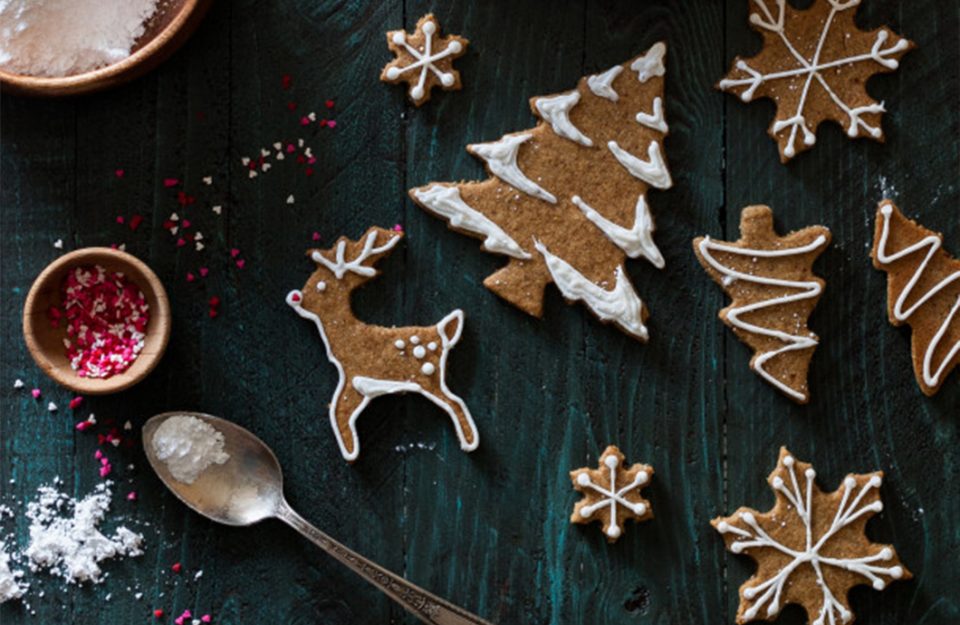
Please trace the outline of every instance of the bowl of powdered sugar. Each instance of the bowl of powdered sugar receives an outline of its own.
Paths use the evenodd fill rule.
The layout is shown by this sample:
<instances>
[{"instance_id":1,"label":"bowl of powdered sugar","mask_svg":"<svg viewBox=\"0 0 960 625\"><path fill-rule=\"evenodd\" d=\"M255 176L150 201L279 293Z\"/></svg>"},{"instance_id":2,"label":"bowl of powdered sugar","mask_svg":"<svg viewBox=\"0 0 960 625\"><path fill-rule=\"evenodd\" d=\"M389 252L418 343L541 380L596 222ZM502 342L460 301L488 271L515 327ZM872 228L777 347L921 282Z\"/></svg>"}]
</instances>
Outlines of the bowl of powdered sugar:
<instances>
[{"instance_id":1,"label":"bowl of powdered sugar","mask_svg":"<svg viewBox=\"0 0 960 625\"><path fill-rule=\"evenodd\" d=\"M103 89L129 80L154 68L184 42L205 14L213 0L0 0L0 83L6 91L22 94L54 96L78 94Z\"/></svg>"}]
</instances>

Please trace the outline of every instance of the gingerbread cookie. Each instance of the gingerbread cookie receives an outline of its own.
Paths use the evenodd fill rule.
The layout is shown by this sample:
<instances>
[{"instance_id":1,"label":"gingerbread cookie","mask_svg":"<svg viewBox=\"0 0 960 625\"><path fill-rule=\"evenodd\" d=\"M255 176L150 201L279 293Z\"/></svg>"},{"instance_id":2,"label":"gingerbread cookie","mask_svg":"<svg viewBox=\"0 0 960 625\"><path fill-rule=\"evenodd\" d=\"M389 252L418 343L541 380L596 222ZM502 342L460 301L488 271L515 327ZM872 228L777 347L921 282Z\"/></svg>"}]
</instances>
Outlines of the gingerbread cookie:
<instances>
[{"instance_id":1,"label":"gingerbread cookie","mask_svg":"<svg viewBox=\"0 0 960 625\"><path fill-rule=\"evenodd\" d=\"M596 75L582 78L574 90L530 99L532 111L542 121L533 129L507 135L497 141L469 145L467 150L484 162L491 177L482 182L434 183L410 190L410 197L424 209L448 221L452 229L483 240L484 250L509 257L508 265L485 279L485 286L521 310L538 317L543 313L544 288L553 281L567 301L581 301L597 316L643 342L648 338L647 312L625 272L624 258L645 258L660 269L665 263L653 240L654 224L646 201L649 189L669 189L673 184L661 148L668 129L663 102L666 44L657 43L641 56Z\"/></svg>"},{"instance_id":2,"label":"gingerbread cookie","mask_svg":"<svg viewBox=\"0 0 960 625\"><path fill-rule=\"evenodd\" d=\"M318 267L301 290L290 291L285 301L301 316L315 323L325 347L328 359L338 368L339 380L329 407L329 417L343 457L351 462L358 457L360 448L355 422L371 400L382 395L401 393L419 393L444 410L451 419L463 450L471 451L477 448L479 440L475 425L466 404L446 386L446 367L448 354L461 338L464 313L456 309L435 325L427 327L384 327L367 325L357 319L352 312L350 297L353 290L379 274L374 265L391 251L402 237L402 233L371 227L359 241L352 241L343 237L329 250L310 250L308 254Z\"/></svg>"},{"instance_id":3,"label":"gingerbread cookie","mask_svg":"<svg viewBox=\"0 0 960 625\"><path fill-rule=\"evenodd\" d=\"M912 331L912 359L917 382L924 394L931 396L937 392L945 379L960 362L960 260L954 258L942 249L942 235L929 230L904 216L892 201L885 200L880 203L877 213L872 257L874 266L888 274L887 310L890 323L896 326L908 323Z\"/></svg>"},{"instance_id":4,"label":"gingerbread cookie","mask_svg":"<svg viewBox=\"0 0 960 625\"><path fill-rule=\"evenodd\" d=\"M649 520L653 515L650 503L641 496L641 489L648 485L655 470L648 465L636 464L629 467L624 466L625 457L616 446L608 446L599 459L598 469L582 468L569 472L575 490L584 494L584 498L576 503L571 519L571 523L584 524L599 520L603 525L603 531L609 542L614 542L621 536L623 529L622 520L631 519L637 522Z\"/></svg>"},{"instance_id":5,"label":"gingerbread cookie","mask_svg":"<svg viewBox=\"0 0 960 625\"><path fill-rule=\"evenodd\" d=\"M840 124L851 138L865 136L881 142L885 139L880 122L885 106L869 96L865 86L872 75L896 70L901 57L915 46L886 27L867 32L856 28L855 16L860 0L815 0L807 10L796 10L784 0L750 0L750 26L762 35L765 44L759 54L749 59L736 58L730 71L717 85L719 89L736 93L745 103L761 96L775 101L777 112L767 132L778 143L781 162L786 162L796 154L814 146L818 124L829 120Z\"/></svg>"},{"instance_id":6,"label":"gingerbread cookie","mask_svg":"<svg viewBox=\"0 0 960 625\"><path fill-rule=\"evenodd\" d=\"M393 84L404 82L410 84L409 97L417 107L430 99L432 88L437 87L447 90L458 90L462 88L459 72L453 68L453 61L464 54L469 41L462 37L455 35L439 37L440 27L433 13L420 18L413 34L409 35L403 30L391 31L387 33L388 48L397 56L384 67L381 74L381 80Z\"/></svg>"},{"instance_id":7,"label":"gingerbread cookie","mask_svg":"<svg viewBox=\"0 0 960 625\"><path fill-rule=\"evenodd\" d=\"M707 237L696 238L692 245L700 263L732 299L731 304L721 310L719 316L741 340L755 351L749 366L768 382L796 402L808 403L807 371L819 338L807 328L807 321L823 291L824 281L813 274L812 264L831 241L830 230L821 226L812 226L781 237L774 230L772 209L761 205L744 208L741 215L741 239L732 244Z\"/></svg>"},{"instance_id":8,"label":"gingerbread cookie","mask_svg":"<svg viewBox=\"0 0 960 625\"><path fill-rule=\"evenodd\" d=\"M847 598L848 590L857 585L868 584L880 591L891 581L912 578L911 573L901 564L893 546L872 543L864 534L868 519L883 509L879 492L884 472L846 475L840 489L830 493L823 493L815 483L815 472L811 465L797 460L785 448L781 448L778 465L767 479L777 499L774 507L765 514L743 506L731 516L715 518L710 524L720 533L731 553L749 555L758 565L756 573L741 586L737 623L775 619L784 604L798 604L806 610L808 623L815 625L850 624L854 619Z\"/></svg>"}]
</instances>

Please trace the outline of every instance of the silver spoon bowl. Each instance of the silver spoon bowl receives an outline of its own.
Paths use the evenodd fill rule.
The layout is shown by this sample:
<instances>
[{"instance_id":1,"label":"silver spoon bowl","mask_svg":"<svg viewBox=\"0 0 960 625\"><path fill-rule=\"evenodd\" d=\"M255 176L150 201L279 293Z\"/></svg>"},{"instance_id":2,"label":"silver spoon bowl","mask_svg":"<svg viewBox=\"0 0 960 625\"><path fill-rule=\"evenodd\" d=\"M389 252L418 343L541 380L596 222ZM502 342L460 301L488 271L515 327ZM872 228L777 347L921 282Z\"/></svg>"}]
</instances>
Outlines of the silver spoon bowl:
<instances>
[{"instance_id":1,"label":"silver spoon bowl","mask_svg":"<svg viewBox=\"0 0 960 625\"><path fill-rule=\"evenodd\" d=\"M283 482L280 464L271 449L251 432L229 421L202 413L179 411L159 414L148 420L143 428L143 444L148 461L165 485L188 507L211 520L231 526L247 526L269 518L276 518L291 526L322 549L366 579L422 621L437 625L493 625L488 622L422 589L342 545L306 521L289 506L283 495ZM229 460L221 465L214 464L205 469L192 484L186 484L175 479L164 462L157 458L152 443L157 427L172 416L191 416L205 421L224 436L224 452L229 453Z\"/></svg>"}]
</instances>

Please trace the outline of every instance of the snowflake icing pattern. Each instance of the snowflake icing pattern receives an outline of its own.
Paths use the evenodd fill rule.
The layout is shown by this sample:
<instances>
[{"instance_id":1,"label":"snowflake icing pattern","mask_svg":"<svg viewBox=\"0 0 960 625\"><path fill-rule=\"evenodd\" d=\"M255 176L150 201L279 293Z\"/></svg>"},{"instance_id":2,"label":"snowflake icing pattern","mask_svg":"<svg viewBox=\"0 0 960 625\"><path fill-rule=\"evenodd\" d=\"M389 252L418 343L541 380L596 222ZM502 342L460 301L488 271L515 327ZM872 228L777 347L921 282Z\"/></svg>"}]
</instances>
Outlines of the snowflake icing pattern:
<instances>
[{"instance_id":1,"label":"snowflake icing pattern","mask_svg":"<svg viewBox=\"0 0 960 625\"><path fill-rule=\"evenodd\" d=\"M882 590L890 580L909 579L912 575L900 562L892 546L874 544L865 537L864 528L870 517L883 509L878 490L882 482L882 472L860 475L847 475L840 490L827 494L819 490L814 481L816 473L811 465L796 460L786 449L782 447L778 465L768 480L777 497L777 503L770 512L764 514L743 507L730 517L716 519L711 523L724 537L729 550L736 554L745 553L758 562L758 572L740 587L741 602L736 622L744 623L757 619L773 620L787 602L802 605L814 625L835 625L852 622L854 616L847 602L847 593L852 586L869 583L877 590Z\"/></svg>"},{"instance_id":2,"label":"snowflake icing pattern","mask_svg":"<svg viewBox=\"0 0 960 625\"><path fill-rule=\"evenodd\" d=\"M865 92L867 78L878 72L889 72L898 68L900 58L915 45L884 27L872 32L859 31L854 24L855 9L862 0L816 0L810 10L798 11L786 4L786 0L774 0L775 7L770 7L770 0L751 0L756 9L749 18L752 27L763 35L765 48L756 56L747 60L737 57L730 72L718 85L721 90L737 92L743 101L750 102L757 96L773 98L777 105L777 113L769 129L769 135L778 142L782 161L786 162L798 152L812 147L816 140L815 131L820 122L829 119L845 127L847 135L852 138L861 136L861 132L878 141L884 140L879 118L886 109ZM816 38L799 35L818 33Z\"/></svg>"},{"instance_id":3,"label":"snowflake icing pattern","mask_svg":"<svg viewBox=\"0 0 960 625\"><path fill-rule=\"evenodd\" d=\"M393 31L387 34L388 46L398 57L385 66L381 75L382 80L392 83L406 82L410 84L409 95L412 101L418 106L429 100L431 88L440 85L445 90L460 89L460 75L452 66L453 60L465 52L468 40L460 36L439 37L439 24L433 15L429 14L420 19L413 35L408 35L403 30Z\"/></svg>"},{"instance_id":4,"label":"snowflake icing pattern","mask_svg":"<svg viewBox=\"0 0 960 625\"><path fill-rule=\"evenodd\" d=\"M598 469L581 468L569 473L575 489L585 495L576 505L570 520L574 523L583 524L596 520L603 523L603 530L609 542L613 542L621 536L623 530L621 519L633 518L637 521L644 521L653 517L649 502L641 496L640 491L648 483L654 471L649 465L635 464L628 468L623 466L625 458L616 446L609 446L600 457ZM622 514L618 513L619 508L625 509Z\"/></svg>"}]
</instances>

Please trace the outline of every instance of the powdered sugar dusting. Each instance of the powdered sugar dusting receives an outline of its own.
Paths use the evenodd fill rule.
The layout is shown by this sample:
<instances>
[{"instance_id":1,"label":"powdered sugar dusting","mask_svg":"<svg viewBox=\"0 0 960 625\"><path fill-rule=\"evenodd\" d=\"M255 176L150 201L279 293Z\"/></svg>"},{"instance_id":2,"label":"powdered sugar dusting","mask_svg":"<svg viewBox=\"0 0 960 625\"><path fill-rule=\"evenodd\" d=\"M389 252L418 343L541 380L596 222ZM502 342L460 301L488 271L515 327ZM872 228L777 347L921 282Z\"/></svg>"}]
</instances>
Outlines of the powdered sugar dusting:
<instances>
[{"instance_id":1,"label":"powdered sugar dusting","mask_svg":"<svg viewBox=\"0 0 960 625\"><path fill-rule=\"evenodd\" d=\"M231 457L223 450L224 442L223 434L205 421L195 417L186 415L177 415L168 418L158 427L154 434L152 444L157 458L165 463L172 476L178 481L190 485L212 464L223 464Z\"/></svg>"},{"instance_id":2,"label":"powdered sugar dusting","mask_svg":"<svg viewBox=\"0 0 960 625\"><path fill-rule=\"evenodd\" d=\"M20 582L23 572L19 570L11 570L10 565L10 555L8 554L4 543L0 541L0 603L19 598L23 595L26 590L26 586Z\"/></svg>"}]
</instances>

